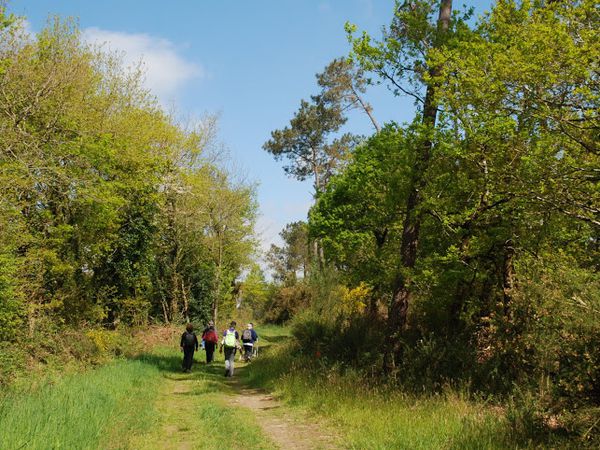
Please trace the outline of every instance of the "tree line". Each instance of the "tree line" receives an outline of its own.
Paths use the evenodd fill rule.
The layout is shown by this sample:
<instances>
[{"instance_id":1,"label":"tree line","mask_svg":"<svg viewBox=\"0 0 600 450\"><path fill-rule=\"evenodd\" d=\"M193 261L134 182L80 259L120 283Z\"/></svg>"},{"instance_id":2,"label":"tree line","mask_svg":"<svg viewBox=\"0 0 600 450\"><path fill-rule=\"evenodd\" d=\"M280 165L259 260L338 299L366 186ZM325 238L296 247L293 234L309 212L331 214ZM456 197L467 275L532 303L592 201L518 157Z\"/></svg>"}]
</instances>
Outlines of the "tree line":
<instances>
[{"instance_id":1,"label":"tree line","mask_svg":"<svg viewBox=\"0 0 600 450\"><path fill-rule=\"evenodd\" d=\"M144 88L141 67L125 68L119 56L85 43L72 21L50 20L46 28L32 36L25 32L22 21L1 8L0 20L0 340L11 341L23 334L23 327L30 333L68 325L99 324L112 327L122 324L143 324L149 320L165 322L216 319L233 308L235 280L249 264L256 247L253 228L257 210L254 187L218 163L215 117L207 116L188 126L163 110L153 94Z\"/></svg>"},{"instance_id":2,"label":"tree line","mask_svg":"<svg viewBox=\"0 0 600 450\"><path fill-rule=\"evenodd\" d=\"M600 209L599 104L600 18L595 1L496 1L489 12L475 19L472 9L456 10L451 0L396 2L390 24L378 39L347 23L350 54L333 62L316 78L321 92L302 104L287 128L273 132L264 149L288 161L287 172L299 178L314 176L315 203L305 224L290 224L281 234L287 244L272 251L280 277L279 291L270 304L274 319L296 314L295 333L308 343L306 351L317 351L340 363L379 371L383 377L420 390L433 391L449 383L466 383L485 394L521 392L520 401L528 403L531 422L543 428L551 421L556 427L579 431L586 440L593 436L600 407L600 301ZM392 96L413 98L416 114L410 123L387 123L380 127L363 95L369 84L386 84ZM374 127L372 136L352 136L343 129L348 108L361 108ZM308 257L312 262L308 276L297 280L293 262ZM290 230L303 231L309 250L296 251ZM284 295L294 285L294 296Z\"/></svg>"}]
</instances>

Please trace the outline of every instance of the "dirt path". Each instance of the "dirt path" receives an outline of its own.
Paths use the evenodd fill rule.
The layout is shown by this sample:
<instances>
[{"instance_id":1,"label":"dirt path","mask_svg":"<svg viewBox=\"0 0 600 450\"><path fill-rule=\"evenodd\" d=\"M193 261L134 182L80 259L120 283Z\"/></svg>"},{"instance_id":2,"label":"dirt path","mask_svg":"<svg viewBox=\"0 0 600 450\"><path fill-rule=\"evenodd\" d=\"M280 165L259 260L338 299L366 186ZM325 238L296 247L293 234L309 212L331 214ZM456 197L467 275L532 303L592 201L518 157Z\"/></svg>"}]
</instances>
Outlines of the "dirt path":
<instances>
[{"instance_id":1,"label":"dirt path","mask_svg":"<svg viewBox=\"0 0 600 450\"><path fill-rule=\"evenodd\" d=\"M235 393L229 402L235 407L244 407L252 411L265 435L269 436L281 449L303 450L308 449L337 449L342 448L339 444L339 438L320 424L315 420L295 412L293 414L269 394L256 389L249 388L240 383L239 379L234 379L228 382L232 387Z\"/></svg>"},{"instance_id":2,"label":"dirt path","mask_svg":"<svg viewBox=\"0 0 600 450\"><path fill-rule=\"evenodd\" d=\"M139 435L132 436L127 444L122 443L116 448L141 450L146 449L188 450L201 449L234 449L238 448L271 450L276 449L335 449L342 448L335 436L316 420L286 407L267 393L243 385L245 366L239 365L233 378L224 378L222 370L222 361L209 366L197 364L191 374L181 374L178 358L172 357L171 366L162 373L162 380L152 413L154 422L151 429Z\"/></svg>"}]
</instances>

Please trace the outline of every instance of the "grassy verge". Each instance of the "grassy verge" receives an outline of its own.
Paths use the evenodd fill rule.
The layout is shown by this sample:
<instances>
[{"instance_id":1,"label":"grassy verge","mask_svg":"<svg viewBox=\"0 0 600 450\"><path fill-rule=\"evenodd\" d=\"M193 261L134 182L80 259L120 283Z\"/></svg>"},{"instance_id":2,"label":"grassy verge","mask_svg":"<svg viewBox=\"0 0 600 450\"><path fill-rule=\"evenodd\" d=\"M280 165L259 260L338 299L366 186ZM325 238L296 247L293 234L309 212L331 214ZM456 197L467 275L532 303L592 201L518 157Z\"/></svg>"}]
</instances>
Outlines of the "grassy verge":
<instances>
[{"instance_id":1,"label":"grassy verge","mask_svg":"<svg viewBox=\"0 0 600 450\"><path fill-rule=\"evenodd\" d=\"M25 334L16 342L0 342L0 393L7 388L18 388L29 389L34 384L43 384L63 378L65 374L80 373L91 368L105 365L119 357L131 357L145 349L156 346L158 341L172 340L174 335L178 331L174 328L153 326L149 328L141 329L124 328L116 330L107 330L99 328L79 328L45 329L41 327L32 336Z\"/></svg>"},{"instance_id":2,"label":"grassy verge","mask_svg":"<svg viewBox=\"0 0 600 450\"><path fill-rule=\"evenodd\" d=\"M405 394L389 387L372 385L370 380L351 371L328 365L327 361L321 358L302 356L293 351L296 347L290 342L285 343L286 330L271 327L260 330L263 341L263 352L247 373L247 380L251 385L271 390L289 404L307 410L337 426L348 448L359 449L429 449L434 448L457 449L486 449L533 448L542 445L558 445L553 443L532 442L511 433L509 424L502 410L480 402L470 400L467 396L453 391L433 396L418 396Z\"/></svg>"},{"instance_id":3,"label":"grassy verge","mask_svg":"<svg viewBox=\"0 0 600 450\"><path fill-rule=\"evenodd\" d=\"M2 449L47 449L51 448L78 449L107 448L111 442L119 441L135 430L143 430L150 425L153 412L151 407L160 378L157 367L140 360L136 361L119 361L81 375L69 375L55 383L38 387L31 392L13 391L5 392L0 401L0 435L2 439Z\"/></svg>"},{"instance_id":4,"label":"grassy verge","mask_svg":"<svg viewBox=\"0 0 600 450\"><path fill-rule=\"evenodd\" d=\"M27 388L22 382L0 393L0 446L3 450L32 449L107 449L234 448L273 449L273 445L261 432L254 418L241 409L232 408L228 402L232 388L224 382L222 355L217 355L220 360L210 367L196 363L192 374L181 373L181 356L175 344L172 348L156 347L131 359L120 359L91 370L46 378L44 384L33 382ZM197 353L196 361L204 357L204 353Z\"/></svg>"}]
</instances>

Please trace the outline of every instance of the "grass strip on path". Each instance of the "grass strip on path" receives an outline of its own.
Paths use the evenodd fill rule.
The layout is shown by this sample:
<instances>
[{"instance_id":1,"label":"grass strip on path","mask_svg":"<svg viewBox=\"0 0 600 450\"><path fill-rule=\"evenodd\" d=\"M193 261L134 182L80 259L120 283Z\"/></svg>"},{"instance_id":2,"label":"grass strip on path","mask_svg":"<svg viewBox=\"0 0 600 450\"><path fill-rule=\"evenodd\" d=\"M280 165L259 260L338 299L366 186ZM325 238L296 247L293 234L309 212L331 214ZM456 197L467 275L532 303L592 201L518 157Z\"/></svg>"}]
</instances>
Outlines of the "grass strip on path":
<instances>
[{"instance_id":1,"label":"grass strip on path","mask_svg":"<svg viewBox=\"0 0 600 450\"><path fill-rule=\"evenodd\" d=\"M230 406L229 399L234 393L223 375L223 364L220 360L211 365L195 364L193 371L189 374L181 373L180 365L181 361L180 356L171 350L164 350L161 354L153 356L170 368L163 373L163 380L160 392L155 402L156 417L151 431L134 439L129 446L133 449L228 449L239 448L265 450L276 448L270 439L263 434L253 414L249 414L246 408L234 408ZM198 353L198 357L204 357L204 353Z\"/></svg>"}]
</instances>

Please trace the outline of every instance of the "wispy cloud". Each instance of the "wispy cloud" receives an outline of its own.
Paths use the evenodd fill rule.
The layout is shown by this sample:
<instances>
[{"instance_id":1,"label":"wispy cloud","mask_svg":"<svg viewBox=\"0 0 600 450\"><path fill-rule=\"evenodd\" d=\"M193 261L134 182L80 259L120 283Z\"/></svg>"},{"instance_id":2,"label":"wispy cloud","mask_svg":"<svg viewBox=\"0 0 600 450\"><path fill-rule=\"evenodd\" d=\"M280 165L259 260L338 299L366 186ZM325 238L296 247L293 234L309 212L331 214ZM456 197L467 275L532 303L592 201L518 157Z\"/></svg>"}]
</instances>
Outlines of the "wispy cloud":
<instances>
[{"instance_id":1,"label":"wispy cloud","mask_svg":"<svg viewBox=\"0 0 600 450\"><path fill-rule=\"evenodd\" d=\"M264 257L269 250L272 244L283 246L283 240L279 234L288 223L300 220L306 221L307 212L313 200L302 200L300 201L290 202L279 204L267 201L261 205L261 213L258 218L255 228L260 242L260 249L262 253L259 263L265 272L270 276L270 271Z\"/></svg>"},{"instance_id":2,"label":"wispy cloud","mask_svg":"<svg viewBox=\"0 0 600 450\"><path fill-rule=\"evenodd\" d=\"M327 13L331 11L332 9L331 4L327 2L323 2L318 5L318 11L321 13Z\"/></svg>"},{"instance_id":3,"label":"wispy cloud","mask_svg":"<svg viewBox=\"0 0 600 450\"><path fill-rule=\"evenodd\" d=\"M178 47L170 40L143 33L128 33L117 31L105 30L95 27L83 30L83 37L86 42L103 46L108 51L122 52L124 65L133 66L141 61L145 74L145 86L153 92L164 105L168 104L176 100L181 88L192 80L204 78L206 74L204 69L199 64L186 60L178 51Z\"/></svg>"}]
</instances>

